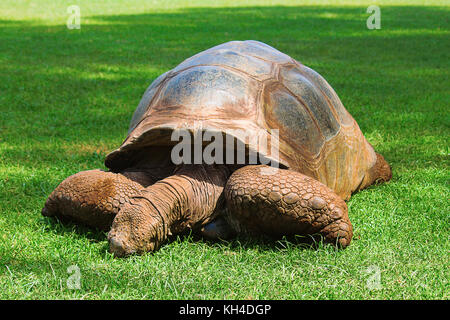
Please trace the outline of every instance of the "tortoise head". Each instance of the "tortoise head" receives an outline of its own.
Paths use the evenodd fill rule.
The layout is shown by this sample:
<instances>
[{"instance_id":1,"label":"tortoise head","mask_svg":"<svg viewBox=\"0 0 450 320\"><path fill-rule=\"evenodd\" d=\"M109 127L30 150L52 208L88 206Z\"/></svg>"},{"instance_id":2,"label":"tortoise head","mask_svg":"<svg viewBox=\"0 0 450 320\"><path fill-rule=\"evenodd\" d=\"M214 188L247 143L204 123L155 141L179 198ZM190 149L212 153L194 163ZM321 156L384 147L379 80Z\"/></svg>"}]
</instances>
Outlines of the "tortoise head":
<instances>
[{"instance_id":1,"label":"tortoise head","mask_svg":"<svg viewBox=\"0 0 450 320\"><path fill-rule=\"evenodd\" d=\"M111 253L118 257L122 257L137 253L151 252L159 248L160 241L163 237L165 226L161 221L157 214L153 215L150 208L142 208L142 204L147 203L141 201L139 206L134 204L127 204L122 208L114 220L111 229L108 234L109 248Z\"/></svg>"}]
</instances>

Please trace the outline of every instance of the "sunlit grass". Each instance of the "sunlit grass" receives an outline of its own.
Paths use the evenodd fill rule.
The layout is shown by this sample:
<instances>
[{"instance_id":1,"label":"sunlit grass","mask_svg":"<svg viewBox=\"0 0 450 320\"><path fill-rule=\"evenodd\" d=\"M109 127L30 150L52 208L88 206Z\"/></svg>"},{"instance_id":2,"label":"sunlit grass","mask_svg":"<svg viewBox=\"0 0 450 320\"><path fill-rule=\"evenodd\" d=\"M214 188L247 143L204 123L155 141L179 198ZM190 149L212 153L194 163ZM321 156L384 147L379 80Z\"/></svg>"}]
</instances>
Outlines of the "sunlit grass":
<instances>
[{"instance_id":1,"label":"sunlit grass","mask_svg":"<svg viewBox=\"0 0 450 320\"><path fill-rule=\"evenodd\" d=\"M367 30L366 1L203 1L0 1L0 195L0 299L116 298L134 299L449 299L449 143L450 131L449 104L449 7L442 1L379 1L383 27L379 30ZM392 164L394 176L390 183L365 190L353 196L347 205L354 228L354 241L342 252L326 246L313 251L285 241L274 244L259 240L239 239L229 242L212 243L190 237L179 237L156 253L116 260L107 252L106 234L71 225L63 225L41 216L40 211L47 196L68 175L87 169L102 168L105 155L119 145L126 136L129 120L147 86L158 76L192 55L217 44L236 39L255 39L268 43L321 73L334 88L371 143ZM80 30L67 30L67 5L80 5L82 17ZM70 265L77 265L81 273L81 290L70 290L67 285ZM380 273L380 288L370 289L368 283L376 270Z\"/></svg>"}]
</instances>

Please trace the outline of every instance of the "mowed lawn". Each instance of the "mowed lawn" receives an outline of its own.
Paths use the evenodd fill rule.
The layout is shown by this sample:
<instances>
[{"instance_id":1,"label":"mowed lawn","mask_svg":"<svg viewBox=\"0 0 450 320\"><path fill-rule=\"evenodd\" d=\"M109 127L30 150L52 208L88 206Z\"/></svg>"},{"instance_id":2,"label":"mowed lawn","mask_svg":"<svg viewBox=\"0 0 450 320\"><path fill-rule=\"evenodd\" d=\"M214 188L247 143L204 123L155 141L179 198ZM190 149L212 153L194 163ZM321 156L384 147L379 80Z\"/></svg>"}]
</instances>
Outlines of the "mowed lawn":
<instances>
[{"instance_id":1,"label":"mowed lawn","mask_svg":"<svg viewBox=\"0 0 450 320\"><path fill-rule=\"evenodd\" d=\"M0 299L449 299L449 181L450 101L449 97L450 7L443 1L377 1L381 11L381 30L369 30L366 26L368 1L244 1L113 1L24 1L2 0L0 4ZM282 51L322 74L336 91L349 112L353 115L368 140L393 166L392 182L356 193L348 203L354 234L353 242L345 251L322 245L315 250L287 241L272 242L242 238L228 242L210 242L190 236L179 237L154 254L117 259L108 254L107 234L72 225L63 225L51 219L42 217L40 211L48 195L66 177L82 170L102 168L105 155L118 146L125 138L131 116L147 86L159 75L196 53L225 41L247 39L260 40ZM67 6L76 4L81 8L81 29L67 29Z\"/></svg>"}]
</instances>

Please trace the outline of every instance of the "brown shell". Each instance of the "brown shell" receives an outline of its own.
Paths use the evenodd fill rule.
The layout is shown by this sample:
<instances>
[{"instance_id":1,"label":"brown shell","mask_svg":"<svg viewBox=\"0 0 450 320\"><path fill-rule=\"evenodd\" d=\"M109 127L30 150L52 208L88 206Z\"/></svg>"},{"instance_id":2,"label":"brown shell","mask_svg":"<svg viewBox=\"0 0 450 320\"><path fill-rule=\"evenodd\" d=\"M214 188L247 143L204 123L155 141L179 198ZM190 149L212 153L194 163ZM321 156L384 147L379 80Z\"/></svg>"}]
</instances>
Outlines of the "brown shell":
<instances>
[{"instance_id":1,"label":"brown shell","mask_svg":"<svg viewBox=\"0 0 450 320\"><path fill-rule=\"evenodd\" d=\"M120 147L107 156L105 163L110 169L121 169L131 165L130 160L140 149L156 146L170 146L176 144L170 139L173 129L186 128L194 134L200 130L214 131L228 134L245 143L249 150L257 150L267 158L278 161L281 165L311 176L328 186L345 199L362 185L367 172L375 164L376 158L374 150L364 137L357 123L346 110L332 88L318 73L275 49L261 42L249 40L228 42L214 47L195 55L156 79L147 89L132 118L128 136ZM269 142L268 147L263 149L246 136L240 136L239 132L229 133L231 129L241 129ZM270 153L270 144L279 144L279 154L277 158ZM278 130L278 139L274 132Z\"/></svg>"}]
</instances>

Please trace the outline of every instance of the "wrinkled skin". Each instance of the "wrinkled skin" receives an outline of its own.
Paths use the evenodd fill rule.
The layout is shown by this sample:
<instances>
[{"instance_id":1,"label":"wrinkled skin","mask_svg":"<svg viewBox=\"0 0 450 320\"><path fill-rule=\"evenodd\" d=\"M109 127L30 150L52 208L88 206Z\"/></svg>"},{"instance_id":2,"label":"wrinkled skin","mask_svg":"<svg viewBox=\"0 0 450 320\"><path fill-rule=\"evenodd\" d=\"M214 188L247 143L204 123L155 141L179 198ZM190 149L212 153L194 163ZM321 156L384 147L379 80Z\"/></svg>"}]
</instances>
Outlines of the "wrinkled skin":
<instances>
[{"instance_id":1,"label":"wrinkled skin","mask_svg":"<svg viewBox=\"0 0 450 320\"><path fill-rule=\"evenodd\" d=\"M317 235L325 242L341 247L349 246L353 233L346 203L329 188L318 181L295 171L273 168L261 165L256 166L248 165L237 169L221 165L182 165L175 168L161 168L157 170L133 168L117 173L94 170L81 172L67 178L51 193L42 211L44 216L53 216L109 231L108 238L111 252L120 257L136 253L140 254L158 249L170 235L182 233L190 229L209 238L228 238L238 233L261 234L277 237L296 235ZM369 173L372 184L387 181L391 178L391 169L382 156L378 155L376 164Z\"/></svg>"}]
</instances>

